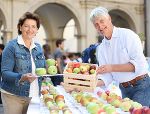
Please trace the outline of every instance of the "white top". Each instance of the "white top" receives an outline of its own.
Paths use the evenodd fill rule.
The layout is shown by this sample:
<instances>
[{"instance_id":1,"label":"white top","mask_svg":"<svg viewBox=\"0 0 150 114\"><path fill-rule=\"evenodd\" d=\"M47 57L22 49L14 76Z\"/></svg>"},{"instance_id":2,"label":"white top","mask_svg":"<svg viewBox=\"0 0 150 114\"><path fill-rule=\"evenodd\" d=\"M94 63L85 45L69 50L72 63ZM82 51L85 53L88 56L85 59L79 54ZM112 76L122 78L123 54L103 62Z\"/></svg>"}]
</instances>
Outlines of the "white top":
<instances>
[{"instance_id":1,"label":"white top","mask_svg":"<svg viewBox=\"0 0 150 114\"><path fill-rule=\"evenodd\" d=\"M111 82L113 80L114 80L120 83L129 81L140 75L148 73L148 64L145 57L143 53L143 50L139 36L129 29L121 28L114 27L112 37L109 41L105 37L102 42L102 43L98 46L96 51L97 57L99 64L99 66L107 64L124 64L129 62L133 64L135 67L135 72L118 72L106 73L102 75L98 75L98 78L102 79L107 87Z\"/></svg>"},{"instance_id":2,"label":"white top","mask_svg":"<svg viewBox=\"0 0 150 114\"><path fill-rule=\"evenodd\" d=\"M39 92L38 79L35 79L30 85L29 97L33 97L31 98L38 97L39 96ZM34 44L34 40L33 40L30 47L29 51L30 51L31 56L32 70L32 74L35 75L35 71L36 67L33 59L32 53L32 49L36 47L35 42ZM24 42L22 38L22 36L18 36L18 43L24 45L26 47L27 47Z\"/></svg>"}]
</instances>

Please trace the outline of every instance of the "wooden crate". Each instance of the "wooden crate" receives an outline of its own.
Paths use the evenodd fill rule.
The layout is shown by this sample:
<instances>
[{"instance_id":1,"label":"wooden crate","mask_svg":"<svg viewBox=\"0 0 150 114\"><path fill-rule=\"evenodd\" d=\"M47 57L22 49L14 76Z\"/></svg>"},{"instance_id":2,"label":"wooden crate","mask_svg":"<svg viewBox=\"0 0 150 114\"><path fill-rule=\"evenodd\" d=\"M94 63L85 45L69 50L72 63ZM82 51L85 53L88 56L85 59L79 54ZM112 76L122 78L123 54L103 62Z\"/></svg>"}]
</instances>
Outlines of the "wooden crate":
<instances>
[{"instance_id":1,"label":"wooden crate","mask_svg":"<svg viewBox=\"0 0 150 114\"><path fill-rule=\"evenodd\" d=\"M64 72L64 88L67 90L77 89L81 91L92 92L93 92L96 87L97 83L96 71L95 74L88 74L90 75L82 74L77 74ZM81 63L84 64L88 64L86 63ZM97 65L96 66L97 68Z\"/></svg>"}]
</instances>

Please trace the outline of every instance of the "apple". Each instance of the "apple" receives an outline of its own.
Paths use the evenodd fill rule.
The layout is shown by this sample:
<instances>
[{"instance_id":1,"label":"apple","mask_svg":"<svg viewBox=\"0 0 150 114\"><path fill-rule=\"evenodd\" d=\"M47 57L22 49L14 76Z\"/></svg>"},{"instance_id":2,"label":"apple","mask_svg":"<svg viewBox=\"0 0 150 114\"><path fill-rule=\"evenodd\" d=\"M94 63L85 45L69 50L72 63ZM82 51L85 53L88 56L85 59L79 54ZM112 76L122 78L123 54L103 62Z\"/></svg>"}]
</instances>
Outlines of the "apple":
<instances>
[{"instance_id":1,"label":"apple","mask_svg":"<svg viewBox=\"0 0 150 114\"><path fill-rule=\"evenodd\" d=\"M58 107L61 111L65 106L65 102L63 101L58 101L57 104Z\"/></svg>"},{"instance_id":2,"label":"apple","mask_svg":"<svg viewBox=\"0 0 150 114\"><path fill-rule=\"evenodd\" d=\"M106 112L108 114L115 114L116 112L116 108L111 105L107 104L109 105L105 105L103 108Z\"/></svg>"},{"instance_id":3,"label":"apple","mask_svg":"<svg viewBox=\"0 0 150 114\"><path fill-rule=\"evenodd\" d=\"M146 106L143 106L142 109L142 114L150 114L150 108Z\"/></svg>"},{"instance_id":4,"label":"apple","mask_svg":"<svg viewBox=\"0 0 150 114\"><path fill-rule=\"evenodd\" d=\"M101 96L102 99L106 100L108 96L107 95L104 91Z\"/></svg>"},{"instance_id":5,"label":"apple","mask_svg":"<svg viewBox=\"0 0 150 114\"><path fill-rule=\"evenodd\" d=\"M84 66L82 65L78 68L80 68L81 73L83 73L87 72L87 68Z\"/></svg>"},{"instance_id":6,"label":"apple","mask_svg":"<svg viewBox=\"0 0 150 114\"><path fill-rule=\"evenodd\" d=\"M107 96L106 100L108 103L112 103L115 99L114 100L111 96Z\"/></svg>"},{"instance_id":7,"label":"apple","mask_svg":"<svg viewBox=\"0 0 150 114\"><path fill-rule=\"evenodd\" d=\"M124 101L126 102L122 102L120 105L120 108L124 111L126 112L129 111L129 110L132 106L130 101Z\"/></svg>"},{"instance_id":8,"label":"apple","mask_svg":"<svg viewBox=\"0 0 150 114\"><path fill-rule=\"evenodd\" d=\"M116 107L117 109L119 107L122 102L119 100L117 99L113 101L112 100L111 105L112 105Z\"/></svg>"},{"instance_id":9,"label":"apple","mask_svg":"<svg viewBox=\"0 0 150 114\"><path fill-rule=\"evenodd\" d=\"M60 101L65 101L64 98L64 96L62 95L58 95L55 97L55 101L56 103Z\"/></svg>"},{"instance_id":10,"label":"apple","mask_svg":"<svg viewBox=\"0 0 150 114\"><path fill-rule=\"evenodd\" d=\"M41 86L45 86L48 85L44 82L42 82Z\"/></svg>"},{"instance_id":11,"label":"apple","mask_svg":"<svg viewBox=\"0 0 150 114\"><path fill-rule=\"evenodd\" d=\"M106 112L101 108L100 108L97 113L98 114L106 114Z\"/></svg>"},{"instance_id":12,"label":"apple","mask_svg":"<svg viewBox=\"0 0 150 114\"><path fill-rule=\"evenodd\" d=\"M73 72L72 68L68 68L65 70L69 73L72 73Z\"/></svg>"},{"instance_id":13,"label":"apple","mask_svg":"<svg viewBox=\"0 0 150 114\"><path fill-rule=\"evenodd\" d=\"M103 92L101 91L97 91L97 95L100 97L101 96Z\"/></svg>"},{"instance_id":14,"label":"apple","mask_svg":"<svg viewBox=\"0 0 150 114\"><path fill-rule=\"evenodd\" d=\"M41 76L41 75L45 75L46 73L46 69L44 68L36 68L35 71L36 75Z\"/></svg>"},{"instance_id":15,"label":"apple","mask_svg":"<svg viewBox=\"0 0 150 114\"><path fill-rule=\"evenodd\" d=\"M79 104L82 97L82 93L78 93L75 98L75 101L76 99Z\"/></svg>"},{"instance_id":16,"label":"apple","mask_svg":"<svg viewBox=\"0 0 150 114\"><path fill-rule=\"evenodd\" d=\"M54 75L57 74L57 67L55 66L49 66L48 69L48 74Z\"/></svg>"},{"instance_id":17,"label":"apple","mask_svg":"<svg viewBox=\"0 0 150 114\"><path fill-rule=\"evenodd\" d=\"M80 63L76 62L73 63L73 68L79 68L80 67Z\"/></svg>"},{"instance_id":18,"label":"apple","mask_svg":"<svg viewBox=\"0 0 150 114\"><path fill-rule=\"evenodd\" d=\"M68 62L67 67L73 69L73 62Z\"/></svg>"},{"instance_id":19,"label":"apple","mask_svg":"<svg viewBox=\"0 0 150 114\"><path fill-rule=\"evenodd\" d=\"M73 73L78 74L80 71L80 69L78 68L74 68L73 71Z\"/></svg>"},{"instance_id":20,"label":"apple","mask_svg":"<svg viewBox=\"0 0 150 114\"><path fill-rule=\"evenodd\" d=\"M51 111L50 109L50 114L59 114L59 110L53 109Z\"/></svg>"},{"instance_id":21,"label":"apple","mask_svg":"<svg viewBox=\"0 0 150 114\"><path fill-rule=\"evenodd\" d=\"M56 64L56 63L55 59L48 59L47 58L46 63L48 67L51 66L55 66Z\"/></svg>"},{"instance_id":22,"label":"apple","mask_svg":"<svg viewBox=\"0 0 150 114\"><path fill-rule=\"evenodd\" d=\"M90 68L91 69L92 69L96 70L96 66L95 65L91 65Z\"/></svg>"},{"instance_id":23,"label":"apple","mask_svg":"<svg viewBox=\"0 0 150 114\"><path fill-rule=\"evenodd\" d=\"M46 101L46 106L49 108L54 106L53 102L49 101L47 103Z\"/></svg>"},{"instance_id":24,"label":"apple","mask_svg":"<svg viewBox=\"0 0 150 114\"><path fill-rule=\"evenodd\" d=\"M143 114L142 111L142 109L136 108L134 108L131 114Z\"/></svg>"},{"instance_id":25,"label":"apple","mask_svg":"<svg viewBox=\"0 0 150 114\"><path fill-rule=\"evenodd\" d=\"M137 108L142 108L142 105L140 103L136 102L131 102L132 107Z\"/></svg>"},{"instance_id":26,"label":"apple","mask_svg":"<svg viewBox=\"0 0 150 114\"><path fill-rule=\"evenodd\" d=\"M97 114L100 108L98 104L94 102L89 102L91 103L88 103L87 107L86 107L89 113L92 114Z\"/></svg>"},{"instance_id":27,"label":"apple","mask_svg":"<svg viewBox=\"0 0 150 114\"><path fill-rule=\"evenodd\" d=\"M109 97L110 92L111 91L107 90L105 92Z\"/></svg>"},{"instance_id":28,"label":"apple","mask_svg":"<svg viewBox=\"0 0 150 114\"><path fill-rule=\"evenodd\" d=\"M93 102L98 103L99 101L97 98L93 97L90 99L90 102Z\"/></svg>"},{"instance_id":29,"label":"apple","mask_svg":"<svg viewBox=\"0 0 150 114\"><path fill-rule=\"evenodd\" d=\"M94 68L93 70L92 68L90 71L90 74L94 74L95 72Z\"/></svg>"},{"instance_id":30,"label":"apple","mask_svg":"<svg viewBox=\"0 0 150 114\"><path fill-rule=\"evenodd\" d=\"M65 109L64 111L63 109L63 114L73 114L71 110L69 109Z\"/></svg>"},{"instance_id":31,"label":"apple","mask_svg":"<svg viewBox=\"0 0 150 114\"><path fill-rule=\"evenodd\" d=\"M90 70L90 66L91 65L87 64L84 66L88 69L86 70Z\"/></svg>"},{"instance_id":32,"label":"apple","mask_svg":"<svg viewBox=\"0 0 150 114\"><path fill-rule=\"evenodd\" d=\"M50 93L47 91L49 90L44 89L46 90L41 90L41 93L42 95Z\"/></svg>"}]
</instances>

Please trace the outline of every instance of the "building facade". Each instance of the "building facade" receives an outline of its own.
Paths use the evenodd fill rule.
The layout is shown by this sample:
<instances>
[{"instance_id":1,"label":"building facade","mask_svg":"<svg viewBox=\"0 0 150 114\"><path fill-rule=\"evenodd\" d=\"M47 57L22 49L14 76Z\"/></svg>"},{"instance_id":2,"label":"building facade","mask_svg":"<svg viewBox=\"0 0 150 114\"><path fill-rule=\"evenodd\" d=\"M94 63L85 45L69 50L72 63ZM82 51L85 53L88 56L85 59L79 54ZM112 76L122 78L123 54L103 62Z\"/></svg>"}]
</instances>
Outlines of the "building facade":
<instances>
[{"instance_id":1,"label":"building facade","mask_svg":"<svg viewBox=\"0 0 150 114\"><path fill-rule=\"evenodd\" d=\"M129 28L133 30L137 33L145 33L145 28L144 7L144 0L0 0L0 24L2 41L5 45L11 39L16 37L17 35L17 26L18 20L22 14L28 11L37 13L40 17L42 25L46 34L46 37L50 44L52 48L52 51L55 47L55 45L54 41L58 38L63 38L63 35L64 29L67 23L72 19L73 19L75 23L75 27L77 31L75 35L74 35L77 40L77 51L81 51L87 47L91 44L95 42L97 42L97 38L98 34L89 19L89 16L92 9L98 6L102 6L107 8L108 9L111 16L112 16L112 20L115 26Z\"/></svg>"}]
</instances>

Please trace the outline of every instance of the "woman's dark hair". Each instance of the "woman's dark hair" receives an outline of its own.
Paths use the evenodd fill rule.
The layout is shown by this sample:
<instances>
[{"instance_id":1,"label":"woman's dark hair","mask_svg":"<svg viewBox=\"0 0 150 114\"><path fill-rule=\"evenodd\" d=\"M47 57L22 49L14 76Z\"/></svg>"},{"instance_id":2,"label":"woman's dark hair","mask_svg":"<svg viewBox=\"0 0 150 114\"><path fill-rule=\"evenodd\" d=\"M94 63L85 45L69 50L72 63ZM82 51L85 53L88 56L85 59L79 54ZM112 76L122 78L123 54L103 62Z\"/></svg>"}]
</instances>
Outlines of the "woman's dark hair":
<instances>
[{"instance_id":1,"label":"woman's dark hair","mask_svg":"<svg viewBox=\"0 0 150 114\"><path fill-rule=\"evenodd\" d=\"M26 19L31 19L35 20L37 24L37 28L39 29L40 25L40 20L38 15L30 12L26 12L19 20L17 27L18 29L18 33L19 35L23 33L20 31L20 28L24 23Z\"/></svg>"}]
</instances>

